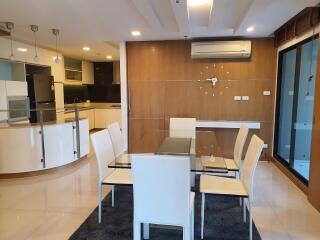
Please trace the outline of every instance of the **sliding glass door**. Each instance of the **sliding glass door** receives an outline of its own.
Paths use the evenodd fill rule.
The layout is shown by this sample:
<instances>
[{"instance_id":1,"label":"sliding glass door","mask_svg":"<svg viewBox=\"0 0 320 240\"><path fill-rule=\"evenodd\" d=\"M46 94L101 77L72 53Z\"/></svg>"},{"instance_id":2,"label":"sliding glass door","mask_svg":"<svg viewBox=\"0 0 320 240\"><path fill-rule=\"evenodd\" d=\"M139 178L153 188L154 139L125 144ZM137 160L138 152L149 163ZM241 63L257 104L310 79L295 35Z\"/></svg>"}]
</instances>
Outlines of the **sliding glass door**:
<instances>
[{"instance_id":1,"label":"sliding glass door","mask_svg":"<svg viewBox=\"0 0 320 240\"><path fill-rule=\"evenodd\" d=\"M279 53L279 63L277 109L274 155L281 161L291 170L303 180L307 183L309 178L310 154L313 118L314 89L318 47L318 39L309 39Z\"/></svg>"}]
</instances>

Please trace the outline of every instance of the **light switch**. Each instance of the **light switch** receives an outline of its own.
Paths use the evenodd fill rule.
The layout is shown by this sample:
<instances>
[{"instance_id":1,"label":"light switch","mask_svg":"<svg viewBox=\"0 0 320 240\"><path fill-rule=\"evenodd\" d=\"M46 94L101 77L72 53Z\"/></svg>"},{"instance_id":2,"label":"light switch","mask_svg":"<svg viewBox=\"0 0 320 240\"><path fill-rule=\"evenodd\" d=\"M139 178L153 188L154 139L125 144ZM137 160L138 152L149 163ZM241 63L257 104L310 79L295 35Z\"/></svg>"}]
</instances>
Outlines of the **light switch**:
<instances>
[{"instance_id":1,"label":"light switch","mask_svg":"<svg viewBox=\"0 0 320 240\"><path fill-rule=\"evenodd\" d=\"M249 96L242 96L242 100L245 101L249 101L250 97L249 99Z\"/></svg>"},{"instance_id":2,"label":"light switch","mask_svg":"<svg viewBox=\"0 0 320 240\"><path fill-rule=\"evenodd\" d=\"M271 94L271 92L269 91L263 91L263 95L266 96L270 96Z\"/></svg>"},{"instance_id":3,"label":"light switch","mask_svg":"<svg viewBox=\"0 0 320 240\"><path fill-rule=\"evenodd\" d=\"M234 96L234 100L237 101L241 101L241 96Z\"/></svg>"}]
</instances>

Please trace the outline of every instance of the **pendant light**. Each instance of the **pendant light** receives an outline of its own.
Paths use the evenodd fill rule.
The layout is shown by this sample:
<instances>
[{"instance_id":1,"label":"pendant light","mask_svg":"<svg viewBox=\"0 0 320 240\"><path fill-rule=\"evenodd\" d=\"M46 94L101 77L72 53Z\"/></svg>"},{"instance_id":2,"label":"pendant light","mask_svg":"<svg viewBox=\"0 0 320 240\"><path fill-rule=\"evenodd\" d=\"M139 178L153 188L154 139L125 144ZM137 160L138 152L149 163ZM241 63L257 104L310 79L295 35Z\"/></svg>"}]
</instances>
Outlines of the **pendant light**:
<instances>
[{"instance_id":1,"label":"pendant light","mask_svg":"<svg viewBox=\"0 0 320 240\"><path fill-rule=\"evenodd\" d=\"M34 40L35 54L34 58L33 58L36 63L37 61L38 63L39 59L37 52L37 44L36 33L38 30L38 26L36 25L30 25L31 31L33 32L34 36Z\"/></svg>"},{"instance_id":2,"label":"pendant light","mask_svg":"<svg viewBox=\"0 0 320 240\"><path fill-rule=\"evenodd\" d=\"M56 54L55 63L59 64L60 62L59 56L58 53L58 36L60 31L58 30L60 29L52 29L52 32L55 37L56 50Z\"/></svg>"},{"instance_id":3,"label":"pendant light","mask_svg":"<svg viewBox=\"0 0 320 240\"><path fill-rule=\"evenodd\" d=\"M14 28L14 23L12 22L6 22L6 27L10 32L10 39L11 51L11 55L9 57L10 60L13 61L14 61L13 46L13 42L12 31Z\"/></svg>"}]
</instances>

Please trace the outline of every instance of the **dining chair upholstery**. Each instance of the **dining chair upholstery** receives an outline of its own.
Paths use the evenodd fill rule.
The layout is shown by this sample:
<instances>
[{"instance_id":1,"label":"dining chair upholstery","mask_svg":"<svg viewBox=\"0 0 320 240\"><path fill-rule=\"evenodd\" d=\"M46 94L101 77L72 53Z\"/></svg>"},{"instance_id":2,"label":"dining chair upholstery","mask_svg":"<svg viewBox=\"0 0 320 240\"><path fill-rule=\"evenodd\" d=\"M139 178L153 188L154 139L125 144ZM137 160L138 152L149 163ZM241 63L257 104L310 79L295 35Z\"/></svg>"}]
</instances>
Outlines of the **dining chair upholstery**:
<instances>
[{"instance_id":1,"label":"dining chair upholstery","mask_svg":"<svg viewBox=\"0 0 320 240\"><path fill-rule=\"evenodd\" d=\"M122 154L124 153L125 149L124 147L122 133L118 122L115 122L108 125L107 128L109 131L114 151L115 157L117 158Z\"/></svg>"},{"instance_id":2,"label":"dining chair upholstery","mask_svg":"<svg viewBox=\"0 0 320 240\"><path fill-rule=\"evenodd\" d=\"M233 179L221 177L205 175L201 175L200 180L200 191L202 195L201 214L201 239L203 239L204 233L204 225L205 203L205 194L209 194L227 196L237 196L242 198L247 199L249 214L249 239L252 240L252 213L251 209L253 193L253 182L255 170L263 148L264 142L260 138L254 135L252 137L244 159L243 174L240 179ZM246 204L244 200L243 205L243 213L244 221L246 221Z\"/></svg>"},{"instance_id":3,"label":"dining chair upholstery","mask_svg":"<svg viewBox=\"0 0 320 240\"><path fill-rule=\"evenodd\" d=\"M114 207L114 197L115 185L132 185L132 176L131 169L113 169L107 167L111 162L115 160L114 151L113 153L113 148L108 130L106 129L96 132L90 135L93 146L95 152L98 168L98 177L99 211L98 220L101 224L101 213L102 207L101 203L102 199L102 185L112 185L112 207Z\"/></svg>"},{"instance_id":4,"label":"dining chair upholstery","mask_svg":"<svg viewBox=\"0 0 320 240\"><path fill-rule=\"evenodd\" d=\"M185 138L190 138L195 139L196 137L196 118L170 118L169 135L170 137Z\"/></svg>"},{"instance_id":5,"label":"dining chair upholstery","mask_svg":"<svg viewBox=\"0 0 320 240\"><path fill-rule=\"evenodd\" d=\"M175 226L179 226L183 227L183 239L193 239L194 231L194 193L190 192L190 157L184 156L150 155L133 154L132 158L133 184L134 206L134 240L141 239L141 223L147 224L151 223L155 224Z\"/></svg>"},{"instance_id":6,"label":"dining chair upholstery","mask_svg":"<svg viewBox=\"0 0 320 240\"><path fill-rule=\"evenodd\" d=\"M248 135L249 129L248 127L244 126L240 126L235 143L234 148L234 156L233 160L237 166L241 173L241 170L242 156L245 143ZM231 169L233 165L232 162L228 161L229 162L229 166Z\"/></svg>"}]
</instances>

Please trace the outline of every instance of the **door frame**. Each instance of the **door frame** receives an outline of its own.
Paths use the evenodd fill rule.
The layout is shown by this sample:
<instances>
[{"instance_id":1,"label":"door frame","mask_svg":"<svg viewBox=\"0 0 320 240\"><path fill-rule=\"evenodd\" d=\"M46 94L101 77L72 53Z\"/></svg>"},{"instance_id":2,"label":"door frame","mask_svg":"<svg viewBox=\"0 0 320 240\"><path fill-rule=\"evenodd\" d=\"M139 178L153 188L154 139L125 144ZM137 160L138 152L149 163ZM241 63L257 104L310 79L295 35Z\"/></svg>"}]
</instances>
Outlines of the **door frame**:
<instances>
[{"instance_id":1,"label":"door frame","mask_svg":"<svg viewBox=\"0 0 320 240\"><path fill-rule=\"evenodd\" d=\"M305 39L293 45L278 52L278 61L277 80L276 99L275 122L273 148L273 155L275 159L291 172L303 183L308 187L309 180L305 179L302 175L293 168L294 159L295 139L295 134L294 123L296 120L297 114L298 94L300 73L301 59L301 49L302 45L306 43L319 38L319 34L317 33L312 36ZM278 148L279 119L280 115L281 86L282 80L282 70L283 60L282 56L293 49L297 49L296 58L295 72L294 83L294 88L292 116L290 148L290 152L289 163L279 155L277 154ZM313 79L316 81L316 78Z\"/></svg>"}]
</instances>

